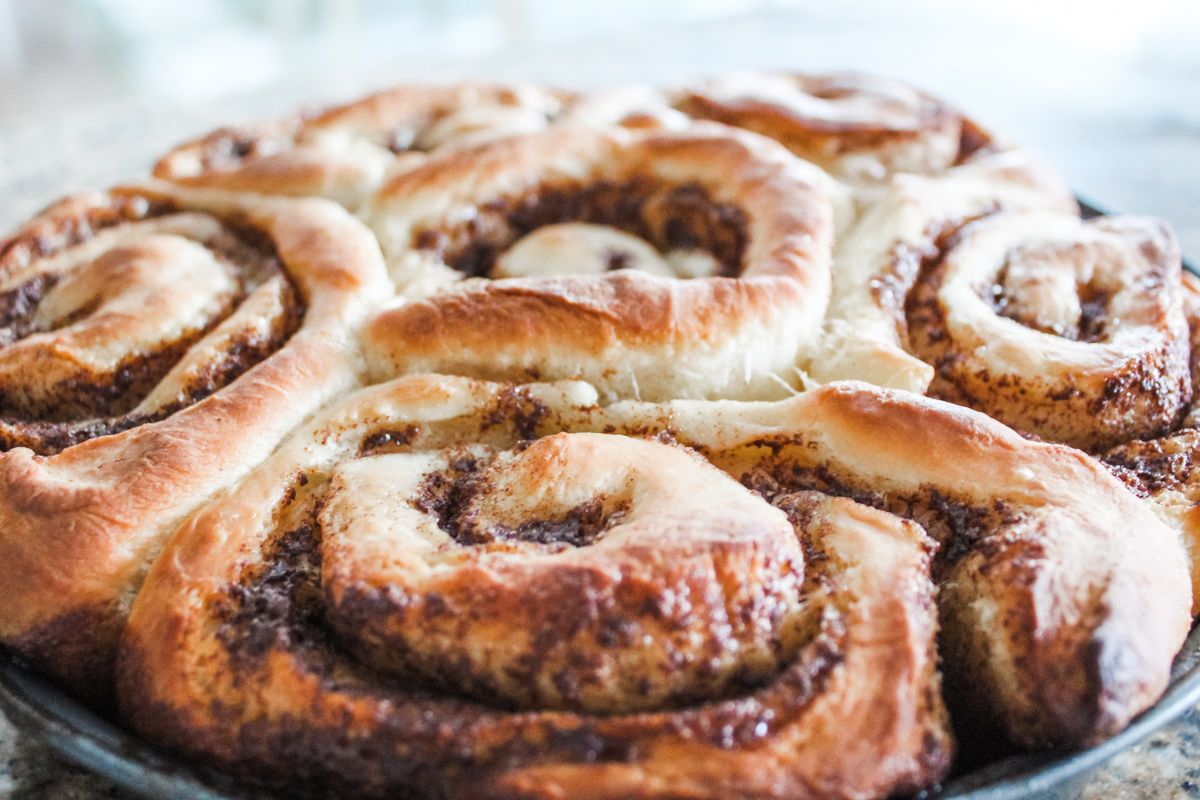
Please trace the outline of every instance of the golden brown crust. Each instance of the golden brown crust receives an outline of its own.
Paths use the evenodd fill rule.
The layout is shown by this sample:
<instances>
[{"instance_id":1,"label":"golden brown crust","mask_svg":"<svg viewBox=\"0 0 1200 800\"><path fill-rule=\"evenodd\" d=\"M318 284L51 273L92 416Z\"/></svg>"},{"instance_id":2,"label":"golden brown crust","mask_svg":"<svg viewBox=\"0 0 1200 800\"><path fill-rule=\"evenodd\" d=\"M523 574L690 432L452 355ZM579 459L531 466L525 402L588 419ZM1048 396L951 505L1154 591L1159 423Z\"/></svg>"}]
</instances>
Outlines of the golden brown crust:
<instances>
[{"instance_id":1,"label":"golden brown crust","mask_svg":"<svg viewBox=\"0 0 1200 800\"><path fill-rule=\"evenodd\" d=\"M258 785L339 796L576 798L873 798L924 791L948 773L953 750L947 702L959 736L1005 738L1024 748L1087 746L1115 733L1159 697L1200 595L1200 417L1193 395L1200 372L1200 280L1181 275L1178 246L1162 222L1123 216L1085 222L1063 179L1024 151L999 142L955 108L901 82L858 74L772 73L586 95L522 86L397 87L320 113L208 134L162 157L157 182L62 200L0 244L0 643L93 702L109 701L115 656L121 714L140 734Z\"/></svg>"},{"instance_id":2,"label":"golden brown crust","mask_svg":"<svg viewBox=\"0 0 1200 800\"><path fill-rule=\"evenodd\" d=\"M938 176L896 175L858 197L859 212L851 225L840 234L835 249L835 271L830 305L819 344L803 367L816 381L863 380L883 386L925 393L934 375L934 369L911 351L905 307L924 263L936 257L949 237L964 224L1003 211L1027 211L1050 215L1077 214L1077 205L1061 177L1027 152L1018 149L982 150Z\"/></svg>"},{"instance_id":3,"label":"golden brown crust","mask_svg":"<svg viewBox=\"0 0 1200 800\"><path fill-rule=\"evenodd\" d=\"M567 120L599 126L616 124L632 128L682 127L690 120L713 121L754 132L780 142L798 157L814 163L840 178L853 183L873 183L899 173L935 175L997 146L990 134L950 105L908 84L892 78L856 72L798 73L768 71L731 74L665 90L633 86L602 91L579 100L568 112Z\"/></svg>"},{"instance_id":4,"label":"golden brown crust","mask_svg":"<svg viewBox=\"0 0 1200 800\"><path fill-rule=\"evenodd\" d=\"M441 148L467 145L491 138L537 131L557 116L572 95L525 85L462 84L442 86L399 86L305 117L297 117L244 128L222 128L179 146L156 162L154 176L184 185L293 196L325 196L353 209L392 172L401 171L424 160L426 154Z\"/></svg>"},{"instance_id":5,"label":"golden brown crust","mask_svg":"<svg viewBox=\"0 0 1200 800\"><path fill-rule=\"evenodd\" d=\"M800 615L801 548L786 518L704 462L667 445L599 434L552 434L508 453L479 448L440 452L367 455L336 467L317 518L321 536L321 580L328 604L327 620L345 646L381 672L449 686L455 693L514 708L560 709L598 713L627 713L677 705L768 678L790 654L789 639ZM677 513L684 486L697 497L685 518Z\"/></svg>"},{"instance_id":6,"label":"golden brown crust","mask_svg":"<svg viewBox=\"0 0 1200 800\"><path fill-rule=\"evenodd\" d=\"M757 132L785 144L795 155L852 178L880 178L895 172L937 173L977 151L989 138L947 104L897 80L859 73L790 74L776 73L755 73L718 79L680 90L674 99L674 107L695 118L712 120Z\"/></svg>"},{"instance_id":7,"label":"golden brown crust","mask_svg":"<svg viewBox=\"0 0 1200 800\"><path fill-rule=\"evenodd\" d=\"M158 221L181 217L249 227L266 237L303 304L295 332L256 362L242 363L219 384L184 384L179 402L164 406L162 415L131 419L111 433L104 421L78 423L81 441L58 442L45 457L19 446L0 454L0 559L14 568L0 576L0 590L6 598L0 621L3 640L78 691L101 696L107 689L113 647L134 592L151 559L181 518L214 492L246 472L272 449L282 435L322 402L359 380L347 338L386 284L379 256L367 234L341 210L322 201L253 201L224 194L177 190L164 185L148 184L66 201L50 209L1 247L7 280L20 280L20 271L38 270L58 255L100 240L107 231L136 230L137 220L113 221L114 227L94 232L91 211L134 204ZM197 359L201 349L231 345L214 334L195 343L181 358ZM10 417L3 426L20 434L27 422ZM97 262L84 259L72 267L83 276ZM162 393L173 372L147 397ZM178 228L172 239L187 239L187 228ZM42 335L52 348L55 330Z\"/></svg>"},{"instance_id":8,"label":"golden brown crust","mask_svg":"<svg viewBox=\"0 0 1200 800\"><path fill-rule=\"evenodd\" d=\"M1027 213L994 215L966 226L951 236L937 259L925 267L907 304L908 333L915 352L936 368L931 393L981 410L1023 431L1092 451L1103 450L1127 439L1159 436L1180 422L1192 397L1188 325L1182 304L1179 249L1169 229L1159 221L1132 217L1110 217L1083 223L1072 217Z\"/></svg>"},{"instance_id":9,"label":"golden brown crust","mask_svg":"<svg viewBox=\"0 0 1200 800\"><path fill-rule=\"evenodd\" d=\"M662 406L618 403L590 423L614 428L666 426L680 441L698 447L719 466L772 492L811 487L846 495L918 519L941 544L943 652L950 673L968 681L978 709L1024 746L1077 745L1111 736L1156 699L1167 683L1171 661L1189 627L1190 587L1180 540L1090 457L1068 447L1031 442L980 413L904 393L845 382L829 385L777 404L703 404L680 401Z\"/></svg>"},{"instance_id":10,"label":"golden brown crust","mask_svg":"<svg viewBox=\"0 0 1200 800\"><path fill-rule=\"evenodd\" d=\"M777 395L780 382L790 382L798 348L815 333L827 300L834 189L824 176L765 140L718 127L701 127L681 132L564 128L439 158L394 180L363 212L380 239L398 285L416 299L384 313L371 326L366 338L376 374L428 370L505 380L583 378L598 386L606 397L754 397ZM547 225L566 222L604 223L629 231L668 251L682 247L708 249L723 266L721 274L690 279L666 278L624 269L598 274L452 280L487 273L497 257L522 237ZM665 358L675 365L670 372L660 368Z\"/></svg>"},{"instance_id":11,"label":"golden brown crust","mask_svg":"<svg viewBox=\"0 0 1200 800\"><path fill-rule=\"evenodd\" d=\"M539 407L536 430L545 432L599 413L583 387L532 386L518 391L456 378L411 376L361 392L329 410L287 444L235 492L193 517L152 572L135 608L123 653L121 697L124 714L141 732L256 778L300 780L329 789L376 797L406 790L430 797L876 797L928 785L947 769L949 740L936 682L929 542L918 526L844 499L809 493L776 498L806 545L802 606L784 664L746 688L632 714L537 707L517 712L466 699L456 689L469 673L444 668L438 689L380 679L355 662L312 621L331 597L305 581L325 581L331 520L320 519L317 531L302 525L331 495L363 485L327 481L337 469L374 470L380 460L471 444L505 448L531 433L528 408ZM605 485L570 480L577 470L608 472L569 448L602 443L609 467L647 468L639 449L658 450L667 492L681 491L674 470L711 475L713 501L746 505L735 517L777 524L785 517L760 498L670 445L627 440L621 436L568 434L534 442L567 458L543 492L590 492ZM550 558L566 560L545 579L576 598L560 610L586 623L597 610L625 623L634 642L640 629L638 596L611 595L573 582L578 575L565 565L582 556L616 566L623 543L606 550L600 541ZM664 535L676 525L708 524L738 542L734 529L667 498L667 505L645 519ZM664 603L674 561L670 559L645 577ZM722 577L731 614L738 614L741 569ZM514 609L491 622L519 640L524 612ZM477 592L488 603L488 584L462 574L454 591ZM754 624L790 618L764 606L747 606ZM743 635L708 624L697 635L729 643ZM605 651L584 645L571 650L578 659L602 655ZM526 502L497 486L498 502ZM724 547L710 551L717 565L727 563ZM470 647L480 639L465 636L457 646Z\"/></svg>"}]
</instances>

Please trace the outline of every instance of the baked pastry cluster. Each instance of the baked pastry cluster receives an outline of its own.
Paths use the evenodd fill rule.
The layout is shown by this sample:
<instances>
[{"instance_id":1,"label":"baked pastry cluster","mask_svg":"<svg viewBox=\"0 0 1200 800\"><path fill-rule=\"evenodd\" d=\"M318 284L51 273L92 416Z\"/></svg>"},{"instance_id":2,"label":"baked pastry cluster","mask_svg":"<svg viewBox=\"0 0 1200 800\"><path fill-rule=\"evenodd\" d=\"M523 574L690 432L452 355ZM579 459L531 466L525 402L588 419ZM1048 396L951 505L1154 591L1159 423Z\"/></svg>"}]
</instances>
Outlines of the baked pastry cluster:
<instances>
[{"instance_id":1,"label":"baked pastry cluster","mask_svg":"<svg viewBox=\"0 0 1200 800\"><path fill-rule=\"evenodd\" d=\"M1023 149L1001 142L950 105L895 80L858 75L748 74L672 89L630 87L587 94L520 86L400 87L312 116L211 133L162 157L149 181L58 202L0 243L0 642L148 740L258 786L319 796L465 798L866 798L918 792L948 778L959 746L1081 747L1113 735L1159 698L1190 625L1200 533L1200 475L1193 479L1200 286L1184 275L1167 225L1133 216L1085 220L1061 179Z\"/></svg>"}]
</instances>

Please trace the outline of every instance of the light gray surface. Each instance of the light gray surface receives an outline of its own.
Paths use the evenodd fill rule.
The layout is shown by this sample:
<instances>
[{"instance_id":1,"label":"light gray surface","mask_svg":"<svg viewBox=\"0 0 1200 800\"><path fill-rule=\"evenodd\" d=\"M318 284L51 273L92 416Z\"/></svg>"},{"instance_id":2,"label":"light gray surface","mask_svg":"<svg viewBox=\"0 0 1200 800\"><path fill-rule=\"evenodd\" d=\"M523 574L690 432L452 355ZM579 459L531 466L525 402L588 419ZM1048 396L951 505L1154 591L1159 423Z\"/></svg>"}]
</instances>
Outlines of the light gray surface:
<instances>
[{"instance_id":1,"label":"light gray surface","mask_svg":"<svg viewBox=\"0 0 1200 800\"><path fill-rule=\"evenodd\" d=\"M855 13L866 4L852 2L833 10L816 5L806 10L767 10L689 26L658 27L566 45L537 45L467 60L393 59L386 65L345 73L329 67L254 96L230 99L206 107L174 105L161 97L88 105L0 122L0 224L11 225L66 191L137 177L168 144L219 123L244 120L286 109L293 103L340 97L393 81L515 77L586 87L639 80L668 81L744 67L860 68L899 74L956 100L991 125L1045 153L1083 194L1110 208L1162 216L1173 222L1186 253L1200 254L1200 40L1200 18L1161 21L1133 46L1116 35L1121 21L1110 23L1094 36L1067 28L1071 20L1057 17L1043 25L960 12L954 5L929 1L917 11L873 9L869 18ZM1200 715L1195 714L1117 758L1092 778L1081 797L1126 800L1200 796ZM44 748L18 734L0 717L0 797L84 800L119 796L109 784L56 761Z\"/></svg>"}]
</instances>

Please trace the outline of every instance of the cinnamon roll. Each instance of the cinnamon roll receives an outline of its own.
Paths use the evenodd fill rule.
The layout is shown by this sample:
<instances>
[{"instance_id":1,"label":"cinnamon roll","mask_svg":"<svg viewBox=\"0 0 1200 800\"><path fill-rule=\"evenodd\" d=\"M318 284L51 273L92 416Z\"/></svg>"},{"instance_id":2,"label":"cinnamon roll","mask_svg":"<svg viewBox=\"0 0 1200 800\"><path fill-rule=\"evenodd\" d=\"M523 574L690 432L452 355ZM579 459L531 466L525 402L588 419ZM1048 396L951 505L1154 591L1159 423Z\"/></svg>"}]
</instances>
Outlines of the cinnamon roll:
<instances>
[{"instance_id":1,"label":"cinnamon roll","mask_svg":"<svg viewBox=\"0 0 1200 800\"><path fill-rule=\"evenodd\" d=\"M628 126L662 125L679 126L689 119L713 121L758 133L780 142L800 158L815 163L845 181L870 183L898 173L938 174L993 143L989 134L952 106L895 78L852 72L809 73L751 72L718 77L687 86L660 90L643 87L620 87L583 98L568 112L571 119L601 125L616 123Z\"/></svg>"},{"instance_id":2,"label":"cinnamon roll","mask_svg":"<svg viewBox=\"0 0 1200 800\"><path fill-rule=\"evenodd\" d=\"M820 340L802 355L804 373L818 382L853 379L924 393L933 377L932 368L909 351L903 306L923 258L936 249L937 238L969 221L1005 209L1077 213L1076 202L1059 176L1026 152L1001 143L958 110L898 80L853 73L810 74L756 73L714 79L690 88L663 91L641 87L613 90L583 99L574 106L568 118L601 127L615 123L635 129L687 129L694 119L710 120L754 131L782 143L796 155L820 166L846 184L842 199L850 198L838 213L831 298Z\"/></svg>"},{"instance_id":3,"label":"cinnamon roll","mask_svg":"<svg viewBox=\"0 0 1200 800\"><path fill-rule=\"evenodd\" d=\"M1180 252L1169 229L1158 220L1116 216L1084 222L1073 216L1009 212L982 219L956 231L918 281L907 305L908 330L914 351L936 368L931 392L984 411L1018 429L1088 450L1101 451L1129 439L1154 438L1176 427L1192 398L1188 323L1182 310Z\"/></svg>"},{"instance_id":4,"label":"cinnamon roll","mask_svg":"<svg viewBox=\"0 0 1200 800\"><path fill-rule=\"evenodd\" d=\"M679 92L673 106L693 118L708 119L755 131L781 142L799 156L846 178L879 179L896 172L935 173L945 170L985 142L988 136L951 106L897 79L859 73L840 72L811 74L753 73L715 78Z\"/></svg>"},{"instance_id":5,"label":"cinnamon roll","mask_svg":"<svg viewBox=\"0 0 1200 800\"><path fill-rule=\"evenodd\" d=\"M880 798L929 790L949 773L958 736L1031 748L1088 746L1116 733L1159 698L1200 601L1200 410L1200 281L1182 275L1179 247L1164 223L1136 217L1084 218L1063 180L1027 152L999 141L953 106L898 81L854 74L757 73L677 87L580 94L499 84L396 88L318 114L208 134L159 160L158 181L65 199L0 243L0 644L83 697L112 710L139 735L261 788L327 796L449 798Z\"/></svg>"},{"instance_id":6,"label":"cinnamon roll","mask_svg":"<svg viewBox=\"0 0 1200 800\"><path fill-rule=\"evenodd\" d=\"M493 138L539 131L561 113L571 94L522 85L463 84L447 86L401 86L317 113L243 128L223 128L181 145L158 161L153 174L183 185L215 187L252 192L298 196L326 196L353 209L391 174L421 162L433 151L470 145Z\"/></svg>"},{"instance_id":7,"label":"cinnamon roll","mask_svg":"<svg viewBox=\"0 0 1200 800\"><path fill-rule=\"evenodd\" d=\"M946 772L951 745L935 669L931 542L919 526L848 499L811 491L780 492L767 499L677 444L610 433L562 432L564 427L605 425L590 386L570 383L514 387L439 376L411 376L362 391L322 413L233 491L193 516L156 564L135 605L121 655L120 698L124 716L143 734L246 777L356 796L485 797L880 797L929 785Z\"/></svg>"},{"instance_id":8,"label":"cinnamon roll","mask_svg":"<svg viewBox=\"0 0 1200 800\"><path fill-rule=\"evenodd\" d=\"M1101 457L1109 467L1127 486L1179 532L1188 551L1192 568L1193 592L1193 614L1200 614L1200 483L1200 473L1195 469L1200 448L1200 415L1194 397L1195 387L1200 385L1200 279L1184 272L1180 285L1182 303L1189 330L1190 376L1193 398L1181 420L1161 436L1127 440L1104 452Z\"/></svg>"},{"instance_id":9,"label":"cinnamon roll","mask_svg":"<svg viewBox=\"0 0 1200 800\"><path fill-rule=\"evenodd\" d=\"M940 242L966 222L1005 210L1061 215L1076 213L1076 203L1060 177L1029 154L1020 150L982 150L937 177L897 174L859 198L860 212L836 244L832 298L818 346L803 367L815 381L864 380L878 385L924 393L934 378L934 368L912 350L905 307L924 260L937 256Z\"/></svg>"},{"instance_id":10,"label":"cinnamon roll","mask_svg":"<svg viewBox=\"0 0 1200 800\"><path fill-rule=\"evenodd\" d=\"M366 345L376 378L401 372L435 371L495 380L585 379L607 398L773 397L794 381L798 351L816 336L827 304L834 214L845 200L825 174L764 138L712 125L679 131L581 128L568 126L438 158L395 179L364 208L364 218L376 232L398 287L410 300L380 315L367 330Z\"/></svg>"},{"instance_id":11,"label":"cinnamon roll","mask_svg":"<svg viewBox=\"0 0 1200 800\"><path fill-rule=\"evenodd\" d=\"M98 698L108 685L114 644L142 575L170 531L195 507L265 457L288 430L335 394L360 380L350 339L370 307L389 291L382 261L369 233L339 208L324 201L269 201L148 184L68 198L52 206L0 244L0 560L7 566L0 578L0 639L75 690Z\"/></svg>"},{"instance_id":12,"label":"cinnamon roll","mask_svg":"<svg viewBox=\"0 0 1200 800\"><path fill-rule=\"evenodd\" d=\"M621 402L593 416L589 424L612 430L664 430L769 499L806 489L848 497L919 522L942 546L933 570L939 584L942 660L956 710L982 726L995 725L1023 746L1081 745L1111 736L1157 699L1167 682L1172 661L1190 627L1188 566L1179 539L1095 460L1069 447L1029 441L989 417L954 405L858 383L834 383L776 403L701 403L683 400L657 406Z\"/></svg>"}]
</instances>

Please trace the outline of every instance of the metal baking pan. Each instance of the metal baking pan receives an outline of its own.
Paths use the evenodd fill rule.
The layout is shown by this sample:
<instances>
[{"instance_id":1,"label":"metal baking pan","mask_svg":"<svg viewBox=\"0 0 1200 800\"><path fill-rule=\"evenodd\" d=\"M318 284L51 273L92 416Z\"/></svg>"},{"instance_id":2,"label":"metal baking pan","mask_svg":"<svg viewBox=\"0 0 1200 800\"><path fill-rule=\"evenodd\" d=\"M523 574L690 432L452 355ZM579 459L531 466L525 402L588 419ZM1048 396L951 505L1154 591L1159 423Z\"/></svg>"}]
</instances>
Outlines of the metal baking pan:
<instances>
[{"instance_id":1,"label":"metal baking pan","mask_svg":"<svg viewBox=\"0 0 1200 800\"><path fill-rule=\"evenodd\" d=\"M172 800L183 797L199 800L250 800L269 796L258 790L237 785L230 778L160 750L91 711L46 680L28 670L18 658L0 646L0 710L27 735L37 737L62 757L107 778L134 795L152 800ZM1175 661L1169 686L1163 697L1119 734L1089 749L1072 751L1051 751L1002 757L951 778L945 785L922 793L920 800L997 800L1070 798L1087 775L1120 752L1146 738L1200 703L1200 624L1194 627ZM1094 205L1080 201L1085 218L1101 214ZM1196 268L1186 263L1184 268L1200 276Z\"/></svg>"}]
</instances>

